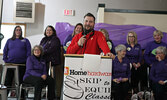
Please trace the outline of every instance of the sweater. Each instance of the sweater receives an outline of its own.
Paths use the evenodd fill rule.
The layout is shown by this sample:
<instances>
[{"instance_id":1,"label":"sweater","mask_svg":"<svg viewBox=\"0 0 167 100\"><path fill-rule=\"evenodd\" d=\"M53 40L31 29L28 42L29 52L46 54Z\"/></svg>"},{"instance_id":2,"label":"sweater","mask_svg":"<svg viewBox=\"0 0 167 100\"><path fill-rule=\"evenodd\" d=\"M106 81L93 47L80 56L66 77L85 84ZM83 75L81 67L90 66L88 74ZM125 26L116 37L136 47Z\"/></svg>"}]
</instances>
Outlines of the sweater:
<instances>
[{"instance_id":1,"label":"sweater","mask_svg":"<svg viewBox=\"0 0 167 100\"><path fill-rule=\"evenodd\" d=\"M97 31L94 31L90 33L85 36L86 40L84 44L82 45L84 46L79 46L78 43L79 39L83 36L82 32L74 36L71 42L71 43L67 49L67 54L98 54L98 56L101 52L101 49L104 53L105 54L110 52L110 50L106 42L106 40L104 36L101 32Z\"/></svg>"},{"instance_id":2,"label":"sweater","mask_svg":"<svg viewBox=\"0 0 167 100\"><path fill-rule=\"evenodd\" d=\"M26 63L26 61L27 57L31 55L31 47L30 43L28 39L24 38L25 39L16 39L14 40L8 39L3 50L3 59L5 63Z\"/></svg>"},{"instance_id":3,"label":"sweater","mask_svg":"<svg viewBox=\"0 0 167 100\"><path fill-rule=\"evenodd\" d=\"M41 77L43 75L47 75L46 66L45 60L41 58L40 59L39 61L34 55L31 56L29 56L27 60L26 66L26 70L25 74L23 78L23 81L26 77L30 76L34 76Z\"/></svg>"}]
</instances>

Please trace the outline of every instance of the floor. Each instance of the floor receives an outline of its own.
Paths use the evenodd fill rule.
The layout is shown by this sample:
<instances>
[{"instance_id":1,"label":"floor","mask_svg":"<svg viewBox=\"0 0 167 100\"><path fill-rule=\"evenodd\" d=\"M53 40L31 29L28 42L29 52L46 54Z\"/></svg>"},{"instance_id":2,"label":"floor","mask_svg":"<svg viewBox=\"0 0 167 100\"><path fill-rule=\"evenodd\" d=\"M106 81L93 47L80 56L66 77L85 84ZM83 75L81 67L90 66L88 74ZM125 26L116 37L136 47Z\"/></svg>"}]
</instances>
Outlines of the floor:
<instances>
[{"instance_id":1,"label":"floor","mask_svg":"<svg viewBox=\"0 0 167 100\"><path fill-rule=\"evenodd\" d=\"M34 94L31 90L29 91L28 97L30 97L30 98L27 98L26 100L33 100ZM13 90L9 92L9 94L8 94L8 100L17 100L16 96L15 97L10 97L12 91L15 91ZM42 92L42 94L41 94L43 96L44 95L44 92ZM46 100L46 99L41 99L41 100ZM31 97L32 97L32 98ZM43 98L44 98L44 97ZM30 99L31 98L31 99Z\"/></svg>"}]
</instances>

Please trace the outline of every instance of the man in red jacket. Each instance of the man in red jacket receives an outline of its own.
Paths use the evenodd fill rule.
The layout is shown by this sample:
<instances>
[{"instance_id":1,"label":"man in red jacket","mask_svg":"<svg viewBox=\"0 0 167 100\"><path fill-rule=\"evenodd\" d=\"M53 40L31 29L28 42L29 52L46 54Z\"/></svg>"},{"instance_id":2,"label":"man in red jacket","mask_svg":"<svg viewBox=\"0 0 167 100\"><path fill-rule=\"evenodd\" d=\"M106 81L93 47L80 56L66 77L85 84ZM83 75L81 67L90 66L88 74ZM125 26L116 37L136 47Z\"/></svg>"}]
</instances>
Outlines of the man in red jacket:
<instances>
[{"instance_id":1,"label":"man in red jacket","mask_svg":"<svg viewBox=\"0 0 167 100\"><path fill-rule=\"evenodd\" d=\"M107 55L112 57L114 56L111 52L110 54L110 50L106 42L105 38L101 32L97 31L94 30L95 20L95 18L93 14L89 13L87 13L84 17L84 22L83 27L84 25L84 31L78 34L74 37L73 38L71 43L67 49L67 54L99 54L103 51L105 55Z\"/></svg>"}]
</instances>

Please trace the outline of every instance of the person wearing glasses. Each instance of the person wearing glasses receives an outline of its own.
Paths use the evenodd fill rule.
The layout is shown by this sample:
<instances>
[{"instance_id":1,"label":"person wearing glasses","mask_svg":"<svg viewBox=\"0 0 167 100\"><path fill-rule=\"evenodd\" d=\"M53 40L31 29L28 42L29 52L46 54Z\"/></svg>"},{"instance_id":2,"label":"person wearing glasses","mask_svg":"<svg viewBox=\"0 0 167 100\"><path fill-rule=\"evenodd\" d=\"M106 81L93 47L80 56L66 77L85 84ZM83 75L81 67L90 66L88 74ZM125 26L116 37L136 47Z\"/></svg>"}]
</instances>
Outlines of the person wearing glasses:
<instances>
[{"instance_id":1,"label":"person wearing glasses","mask_svg":"<svg viewBox=\"0 0 167 100\"><path fill-rule=\"evenodd\" d=\"M14 28L13 35L10 39L8 39L3 50L3 59L5 63L23 64L26 64L27 57L31 55L31 45L28 39L23 37L22 34L22 30L20 26L17 26ZM7 72L5 82L5 86L12 86L12 84L14 76L14 70L12 69L8 69ZM25 66L21 66L17 67L19 68L19 83L21 84L23 82L23 78L26 68Z\"/></svg>"},{"instance_id":2,"label":"person wearing glasses","mask_svg":"<svg viewBox=\"0 0 167 100\"><path fill-rule=\"evenodd\" d=\"M135 32L131 31L129 33L128 31L127 39L127 43L125 45L127 49L126 50L126 56L129 60L132 66L131 71L131 84L134 91L136 94L138 91L138 84L140 80L141 72L140 68L141 66L142 54L142 50L140 44L138 44L137 38L137 34Z\"/></svg>"},{"instance_id":3,"label":"person wearing glasses","mask_svg":"<svg viewBox=\"0 0 167 100\"><path fill-rule=\"evenodd\" d=\"M45 60L41 57L43 57L43 52L44 54L42 46L38 45L35 45L33 49L32 50L32 55L27 58L26 69L26 70L23 80L24 78L24 82L32 85L35 87L34 98L34 100L41 100L41 92L43 87L47 85L48 87L48 100L54 100L55 96L55 90L54 79L50 76L47 74L47 69Z\"/></svg>"},{"instance_id":4,"label":"person wearing glasses","mask_svg":"<svg viewBox=\"0 0 167 100\"><path fill-rule=\"evenodd\" d=\"M154 94L155 100L167 100L167 96L166 96L165 92L167 92L167 59L166 57L167 51L166 47L160 46L156 48L155 53L156 51L156 57L155 55L156 60L152 65L150 73L150 78L152 81L152 85Z\"/></svg>"}]
</instances>

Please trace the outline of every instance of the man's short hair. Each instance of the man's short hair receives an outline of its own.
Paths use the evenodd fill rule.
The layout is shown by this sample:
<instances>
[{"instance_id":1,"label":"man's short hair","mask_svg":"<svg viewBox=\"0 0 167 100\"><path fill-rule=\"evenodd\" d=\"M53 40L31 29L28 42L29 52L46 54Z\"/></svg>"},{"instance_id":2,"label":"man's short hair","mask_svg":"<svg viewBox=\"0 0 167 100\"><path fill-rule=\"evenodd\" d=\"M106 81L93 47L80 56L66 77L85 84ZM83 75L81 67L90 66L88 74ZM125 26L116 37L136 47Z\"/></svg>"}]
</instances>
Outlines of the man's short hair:
<instances>
[{"instance_id":1,"label":"man's short hair","mask_svg":"<svg viewBox=\"0 0 167 100\"><path fill-rule=\"evenodd\" d=\"M86 16L93 17L94 18L94 22L95 22L95 16L91 13L87 13L84 17L85 19Z\"/></svg>"}]
</instances>

